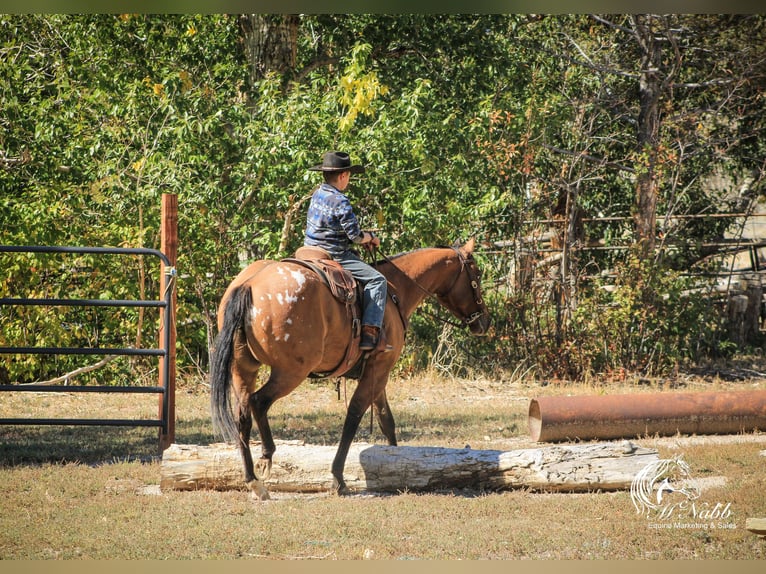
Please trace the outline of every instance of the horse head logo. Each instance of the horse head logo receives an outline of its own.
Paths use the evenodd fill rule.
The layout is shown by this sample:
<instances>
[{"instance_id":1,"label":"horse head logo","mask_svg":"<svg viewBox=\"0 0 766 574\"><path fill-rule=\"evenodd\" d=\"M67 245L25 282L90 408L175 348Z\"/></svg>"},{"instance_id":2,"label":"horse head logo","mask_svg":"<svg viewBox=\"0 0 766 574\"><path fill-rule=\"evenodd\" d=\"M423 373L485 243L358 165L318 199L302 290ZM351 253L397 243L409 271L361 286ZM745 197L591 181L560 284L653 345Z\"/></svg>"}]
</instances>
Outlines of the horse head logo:
<instances>
[{"instance_id":1,"label":"horse head logo","mask_svg":"<svg viewBox=\"0 0 766 574\"><path fill-rule=\"evenodd\" d=\"M688 500L694 500L700 496L697 488L688 484L691 477L689 466L679 457L671 459L662 459L650 463L636 474L631 484L630 492L633 504L639 514L649 514L663 506L663 501L668 496L676 493L684 497Z\"/></svg>"}]
</instances>

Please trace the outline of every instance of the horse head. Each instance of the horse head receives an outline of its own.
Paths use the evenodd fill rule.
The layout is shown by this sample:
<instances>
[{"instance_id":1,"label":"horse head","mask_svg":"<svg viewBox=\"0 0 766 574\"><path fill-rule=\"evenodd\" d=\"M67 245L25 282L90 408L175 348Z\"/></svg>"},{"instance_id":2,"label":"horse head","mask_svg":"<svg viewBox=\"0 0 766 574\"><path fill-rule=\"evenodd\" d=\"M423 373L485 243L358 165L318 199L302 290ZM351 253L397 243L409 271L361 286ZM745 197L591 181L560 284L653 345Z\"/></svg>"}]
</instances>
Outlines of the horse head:
<instances>
[{"instance_id":1,"label":"horse head","mask_svg":"<svg viewBox=\"0 0 766 574\"><path fill-rule=\"evenodd\" d=\"M453 247L460 263L460 269L452 284L441 292L437 292L436 296L440 304L447 308L467 326L474 335L485 335L490 328L491 319L486 305L483 300L481 289L481 272L473 256L475 240L471 238L465 245Z\"/></svg>"}]
</instances>

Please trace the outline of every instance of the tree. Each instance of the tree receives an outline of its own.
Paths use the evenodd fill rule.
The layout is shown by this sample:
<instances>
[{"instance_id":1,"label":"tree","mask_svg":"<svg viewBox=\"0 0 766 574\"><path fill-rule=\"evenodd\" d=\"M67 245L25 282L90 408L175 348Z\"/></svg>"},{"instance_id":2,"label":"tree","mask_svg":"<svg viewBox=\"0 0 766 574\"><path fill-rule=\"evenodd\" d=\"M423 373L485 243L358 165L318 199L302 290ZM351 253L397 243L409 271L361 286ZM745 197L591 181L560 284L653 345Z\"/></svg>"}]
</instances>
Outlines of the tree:
<instances>
[{"instance_id":1,"label":"tree","mask_svg":"<svg viewBox=\"0 0 766 574\"><path fill-rule=\"evenodd\" d=\"M202 18L191 16L154 17L127 15L56 16L4 16L0 21L4 55L0 78L6 103L2 109L3 136L1 146L6 155L24 154L28 161L2 171L2 243L147 247L158 247L160 193L169 191L181 194L183 247L178 259L182 276L197 275L192 252L205 249L207 219L190 220L194 211L225 195L225 170L233 152L225 118L238 113L235 105L240 67L220 65L221 55L236 52L226 17ZM103 259L86 263L93 279L82 284L90 297L141 298L139 291L151 293L157 281L140 263ZM16 258L13 265L3 266L8 273L8 285L32 287L27 295L34 296L37 284L42 291L61 287L55 273L57 262L39 261L27 270ZM193 356L200 316L188 302L197 295L187 281L179 281L179 322L185 323L182 343L190 346L178 355ZM77 345L76 331L35 330L38 345ZM106 325L115 336L137 331L136 316L115 317ZM145 321L144 341L156 335L156 323ZM83 318L74 324L93 325L93 319ZM226 255L214 257L208 248L212 262L225 261ZM202 266L215 270L207 259Z\"/></svg>"},{"instance_id":2,"label":"tree","mask_svg":"<svg viewBox=\"0 0 766 574\"><path fill-rule=\"evenodd\" d=\"M610 216L613 220L588 229L591 237L625 247L626 233L631 230L639 258L647 260L640 273L629 263L622 278L637 298L632 302L644 311L667 314L667 308L658 304L660 277L668 266L688 270L705 254L697 246L702 240L722 236L726 221L674 217L717 211L738 212L762 192L764 170L752 148L766 126L758 93L764 88L763 18L757 17L674 15L592 16L541 17L527 23L520 38L531 72L523 82L523 92L493 100L486 115L490 131L480 141L488 151L489 169L502 170L508 186L525 199L518 200L528 218L552 216L562 197L591 216ZM630 260L615 250L580 261L577 248L587 236L570 244L577 269L612 270ZM737 184L716 193L707 182L724 172ZM672 259L654 248L657 238L678 248ZM562 273L558 278L564 290L577 287ZM746 195L733 192L744 180L749 182ZM555 340L569 346L569 337L556 331ZM633 230L621 228L626 217L633 217ZM643 357L651 357L656 347L644 346ZM657 211L664 215L661 227L656 225ZM589 296L583 284L577 297ZM672 327L658 316L660 327ZM553 352L559 360L567 355ZM578 349L579 340L568 348Z\"/></svg>"},{"instance_id":3,"label":"tree","mask_svg":"<svg viewBox=\"0 0 766 574\"><path fill-rule=\"evenodd\" d=\"M638 88L639 110L637 121L637 150L644 157L645 166L637 173L636 190L636 237L640 252L644 258L652 255L655 246L657 198L657 168L660 139L660 100L677 74L678 59L680 55L676 51L675 56L667 66L663 59L663 43L676 44L676 40L669 26L668 18L641 14L629 17L635 41L640 51L640 58L638 70ZM659 37L656 28L660 28L663 36Z\"/></svg>"},{"instance_id":4,"label":"tree","mask_svg":"<svg viewBox=\"0 0 766 574\"><path fill-rule=\"evenodd\" d=\"M219 296L245 259L286 256L300 241L300 216L304 199L315 183L306 170L327 149L341 147L356 152L373 169L357 191L366 226L384 227L389 251L451 241L475 232L476 218L466 219L479 186L473 182L471 153L464 131L464 105L474 105L501 70L499 43L503 41L500 17L400 17L342 16L267 17L110 15L60 16L4 16L0 21L2 38L3 140L3 243L157 246L159 194L170 191L179 195L179 366L204 369ZM103 269L104 291L137 297L120 275L132 271L116 265ZM495 52L490 75L480 75L479 50ZM47 342L78 344L69 334L48 332ZM19 266L7 266L8 284L22 285ZM134 268L146 293L155 285L149 273ZM436 60L423 59L433 46ZM448 36L461 40L452 47ZM244 31L253 36L243 43Z\"/></svg>"}]
</instances>

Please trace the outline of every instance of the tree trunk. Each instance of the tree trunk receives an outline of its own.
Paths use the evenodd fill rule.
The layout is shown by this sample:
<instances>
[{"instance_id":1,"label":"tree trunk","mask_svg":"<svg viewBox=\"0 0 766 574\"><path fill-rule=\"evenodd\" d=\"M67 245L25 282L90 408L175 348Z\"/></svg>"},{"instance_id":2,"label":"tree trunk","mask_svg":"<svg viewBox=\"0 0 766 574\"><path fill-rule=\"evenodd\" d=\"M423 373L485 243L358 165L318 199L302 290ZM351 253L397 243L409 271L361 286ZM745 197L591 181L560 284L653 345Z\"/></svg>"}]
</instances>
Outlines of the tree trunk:
<instances>
[{"instance_id":1,"label":"tree trunk","mask_svg":"<svg viewBox=\"0 0 766 574\"><path fill-rule=\"evenodd\" d=\"M346 483L351 489L383 492L414 491L432 491L457 488L497 491L523 487L548 491L573 492L628 489L635 475L649 463L657 460L657 451L638 447L626 441L622 443L553 446L510 451L459 449L435 447L396 447L354 443L348 455L345 472ZM185 490L204 489L227 490L244 488L242 464L238 450L233 445L215 444L207 446L174 444L164 451L161 466L161 490ZM336 446L305 445L297 441L278 443L271 475L264 483L270 491L297 492L317 492L330 491L332 487L331 464L336 452Z\"/></svg>"},{"instance_id":2,"label":"tree trunk","mask_svg":"<svg viewBox=\"0 0 766 574\"><path fill-rule=\"evenodd\" d=\"M239 20L244 52L249 65L251 86L270 72L275 72L281 75L285 75L293 70L296 60L299 17L297 15L281 14L264 15L256 14L241 15Z\"/></svg>"},{"instance_id":3,"label":"tree trunk","mask_svg":"<svg viewBox=\"0 0 766 574\"><path fill-rule=\"evenodd\" d=\"M640 256L646 258L652 255L655 245L657 198L658 193L656 180L657 154L659 142L660 123L659 104L662 88L660 73L662 62L661 48L656 39L652 24L653 16L638 15L633 18L634 32L643 53L639 81L639 106L637 146L641 164L637 172L636 196L635 232Z\"/></svg>"}]
</instances>

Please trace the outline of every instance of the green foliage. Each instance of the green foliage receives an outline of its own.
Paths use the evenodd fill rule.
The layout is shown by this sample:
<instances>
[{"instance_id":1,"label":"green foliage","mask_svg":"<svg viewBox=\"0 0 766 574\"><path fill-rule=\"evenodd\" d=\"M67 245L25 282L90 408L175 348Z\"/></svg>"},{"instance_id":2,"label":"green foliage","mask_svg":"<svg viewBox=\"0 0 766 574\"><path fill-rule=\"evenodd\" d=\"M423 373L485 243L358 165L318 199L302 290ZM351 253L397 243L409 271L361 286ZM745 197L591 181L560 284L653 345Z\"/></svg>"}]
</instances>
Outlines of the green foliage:
<instances>
[{"instance_id":1,"label":"green foliage","mask_svg":"<svg viewBox=\"0 0 766 574\"><path fill-rule=\"evenodd\" d=\"M722 313L711 304L711 285L682 275L646 260L631 258L615 269L618 279L614 292L607 297L602 285L594 284L594 291L574 312L571 323L570 343L565 347L568 363L576 369L578 378L599 373L633 372L648 375L665 375L680 364L685 365L715 353L723 331Z\"/></svg>"},{"instance_id":2,"label":"green foliage","mask_svg":"<svg viewBox=\"0 0 766 574\"><path fill-rule=\"evenodd\" d=\"M483 368L530 370L539 378L554 378L566 380L589 380L600 375L622 380L627 372L649 376L664 376L680 366L687 366L703 358L726 355L730 350L725 327L725 304L716 297L714 280L689 276L652 261L631 257L616 265L609 276L580 282L575 306L558 278L546 283L530 283L523 289L501 286L487 295L491 308L498 310L495 316L494 337L483 340L479 355L484 357ZM500 259L493 264L504 264Z\"/></svg>"},{"instance_id":3,"label":"green foliage","mask_svg":"<svg viewBox=\"0 0 766 574\"><path fill-rule=\"evenodd\" d=\"M226 19L211 19L204 28L196 17L93 16L4 16L0 22L4 53L2 75L3 92L11 96L1 115L5 128L1 147L6 156L24 158L18 169L1 170L3 227L2 244L158 247L160 194L165 191L179 193L181 206L189 199L185 190L202 180L201 192L191 203L211 202L208 170L212 158L225 157L228 151L220 111L225 98L216 98L217 79L212 70L221 66L212 58L232 50L217 45ZM40 291L67 285L67 297L140 299L143 293L157 298L157 262L90 258L85 280L67 281L69 273L84 266L77 259L21 268L7 280L16 287L16 296L42 296ZM58 331L53 327L56 317L46 310L18 309L4 317L6 336L14 332L10 324L38 319L36 339L25 343L41 346L93 346L75 331ZM103 321L102 332L122 333L122 346L156 339L157 322L129 313L119 313ZM27 381L19 365L34 366L39 379L75 366L80 358L58 359L57 364L39 356L10 360L10 378ZM179 291L179 321L187 321L184 286ZM99 325L83 311L73 311L81 324ZM204 47L197 41L200 30L209 31ZM17 260L19 256L7 255L5 261Z\"/></svg>"},{"instance_id":4,"label":"green foliage","mask_svg":"<svg viewBox=\"0 0 766 574\"><path fill-rule=\"evenodd\" d=\"M500 368L521 360L545 370L575 373L614 369L620 361L635 369L658 370L724 343L708 316L681 303L685 279L652 267L639 273L617 249L574 255L573 272L614 270L623 285L614 296L583 286L567 314L534 290L515 291L508 278L510 262L522 258L523 237L538 232L564 198L573 197L584 215L625 217L592 225L580 242L599 238L607 247L630 243L636 177L650 156L657 164L660 209L665 213L697 214L714 202L722 209L742 210L763 185L763 52L765 28L761 16L671 16L679 52L666 51L665 69L683 62L662 101L664 122L657 150L636 149L636 79L641 57L626 16L609 21L582 15L305 15L300 18L293 71L251 79L237 17L225 15L0 15L0 244L159 247L160 195L177 193L179 206L178 354L180 371L203 375L215 330L217 304L228 282L249 260L285 256L300 245L307 198L319 179L307 169L328 149L346 149L369 169L349 190L365 227L379 230L386 254L477 236L482 245L488 299L496 316L496 337L478 341L451 334L468 359L456 363L482 362ZM154 298L159 287L154 260L5 254L0 256L0 295L40 297L62 292L75 297ZM109 335L117 345L135 345L156 339L157 317L127 311L96 316L93 310L20 308L2 309L0 344L88 345ZM684 270L706 255L700 244L727 231L722 219L690 219L673 226L663 224L663 239L675 249L661 265ZM49 378L82 364L82 358L0 357L6 379L21 381ZM411 365L437 351L441 326L425 315L413 321ZM725 172L753 193L711 192L705 178ZM606 332L618 347L605 354L583 341ZM701 348L691 342L700 332L708 338ZM602 323L585 322L603 308ZM559 278L552 290L569 293Z\"/></svg>"}]
</instances>

